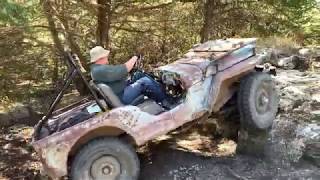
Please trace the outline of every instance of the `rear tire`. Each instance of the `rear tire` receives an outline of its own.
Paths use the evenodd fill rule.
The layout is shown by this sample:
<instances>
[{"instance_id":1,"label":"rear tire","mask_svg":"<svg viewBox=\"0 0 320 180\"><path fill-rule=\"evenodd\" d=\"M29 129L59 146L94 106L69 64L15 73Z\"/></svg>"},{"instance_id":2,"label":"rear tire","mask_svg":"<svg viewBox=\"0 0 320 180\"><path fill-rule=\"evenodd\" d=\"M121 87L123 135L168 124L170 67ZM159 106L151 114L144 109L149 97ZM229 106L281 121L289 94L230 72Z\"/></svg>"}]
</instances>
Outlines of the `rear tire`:
<instances>
[{"instance_id":1,"label":"rear tire","mask_svg":"<svg viewBox=\"0 0 320 180\"><path fill-rule=\"evenodd\" d=\"M252 129L252 128L261 130L270 128L272 125L276 115L278 108L279 98L275 86L275 84L270 75L265 73L259 72L255 72L248 75L241 80L239 92L238 97L238 107L240 115L240 120L242 125L246 128Z\"/></svg>"},{"instance_id":2,"label":"rear tire","mask_svg":"<svg viewBox=\"0 0 320 180\"><path fill-rule=\"evenodd\" d=\"M99 138L91 141L80 150L75 157L71 167L71 180L100 180L104 179L113 180L134 180L138 179L140 169L140 165L138 157L136 153L132 147L128 144L124 142L117 138L109 137L105 137L103 138Z\"/></svg>"}]
</instances>

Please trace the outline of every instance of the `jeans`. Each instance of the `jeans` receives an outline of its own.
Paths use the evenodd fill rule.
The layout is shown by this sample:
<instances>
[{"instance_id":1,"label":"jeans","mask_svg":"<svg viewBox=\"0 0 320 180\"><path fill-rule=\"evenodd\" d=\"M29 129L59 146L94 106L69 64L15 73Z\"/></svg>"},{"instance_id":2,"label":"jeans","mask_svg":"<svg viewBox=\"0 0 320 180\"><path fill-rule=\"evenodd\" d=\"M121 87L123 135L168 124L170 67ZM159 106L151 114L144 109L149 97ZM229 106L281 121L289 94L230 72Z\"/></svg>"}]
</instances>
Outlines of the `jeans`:
<instances>
[{"instance_id":1,"label":"jeans","mask_svg":"<svg viewBox=\"0 0 320 180\"><path fill-rule=\"evenodd\" d=\"M124 104L129 104L135 99L141 95L144 95L158 102L160 102L165 99L166 99L166 94L160 84L151 78L147 76L145 76L137 80L133 83L128 85L124 90L124 92L121 99Z\"/></svg>"}]
</instances>

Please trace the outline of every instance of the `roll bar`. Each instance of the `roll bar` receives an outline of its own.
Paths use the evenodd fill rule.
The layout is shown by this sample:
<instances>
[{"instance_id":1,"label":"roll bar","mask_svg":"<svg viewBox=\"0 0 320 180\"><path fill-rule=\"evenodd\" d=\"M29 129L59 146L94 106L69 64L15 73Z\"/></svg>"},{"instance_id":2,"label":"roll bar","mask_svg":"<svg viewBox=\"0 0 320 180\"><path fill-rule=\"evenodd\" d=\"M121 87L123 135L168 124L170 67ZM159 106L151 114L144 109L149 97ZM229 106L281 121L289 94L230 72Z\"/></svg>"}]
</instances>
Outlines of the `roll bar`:
<instances>
[{"instance_id":1,"label":"roll bar","mask_svg":"<svg viewBox=\"0 0 320 180\"><path fill-rule=\"evenodd\" d=\"M65 52L64 54L64 58L65 58L69 68L67 76L63 86L60 90L54 101L52 102L48 111L44 117L37 123L34 129L33 138L34 142L35 141L39 139L42 126L46 123L51 116L53 112L65 93L65 92L69 87L72 82L76 76L77 75L79 75L81 79L89 90L91 95L92 95L98 105L101 109L101 110L105 112L106 110L99 100L97 95L90 85L81 71L82 66L79 59L72 56L71 52Z\"/></svg>"}]
</instances>

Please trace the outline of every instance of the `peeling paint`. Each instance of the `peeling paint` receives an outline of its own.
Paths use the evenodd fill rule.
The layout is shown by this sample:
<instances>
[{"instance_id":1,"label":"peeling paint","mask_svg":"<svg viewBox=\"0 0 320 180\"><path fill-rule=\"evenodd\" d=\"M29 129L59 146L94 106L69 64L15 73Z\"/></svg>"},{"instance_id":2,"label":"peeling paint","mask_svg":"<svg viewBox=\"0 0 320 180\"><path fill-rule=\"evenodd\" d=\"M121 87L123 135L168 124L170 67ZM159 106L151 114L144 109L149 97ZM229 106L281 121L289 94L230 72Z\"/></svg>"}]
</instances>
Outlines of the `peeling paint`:
<instances>
[{"instance_id":1,"label":"peeling paint","mask_svg":"<svg viewBox=\"0 0 320 180\"><path fill-rule=\"evenodd\" d=\"M46 170L51 177L58 178L67 175L67 169L68 157L71 150L82 137L95 130L104 127L120 129L133 137L135 143L139 146L160 135L163 135L181 126L186 123L200 118L205 114L211 113L213 109L219 109L217 99L221 99L227 101L230 95L226 96L222 93L220 87L224 82L232 77L241 75L254 69L258 57L254 56L254 51L250 51L254 46L255 39L229 39L208 43L190 50L184 57L171 64L157 68L157 70L170 72L178 74L184 88L187 92L184 102L169 111L164 112L158 115L154 115L141 111L138 107L132 106L126 106L113 109L108 112L102 113L88 120L56 133L35 142L33 144L43 163ZM217 66L216 72L209 76L205 76L207 67L212 65ZM222 52L221 49L226 50Z\"/></svg>"}]
</instances>

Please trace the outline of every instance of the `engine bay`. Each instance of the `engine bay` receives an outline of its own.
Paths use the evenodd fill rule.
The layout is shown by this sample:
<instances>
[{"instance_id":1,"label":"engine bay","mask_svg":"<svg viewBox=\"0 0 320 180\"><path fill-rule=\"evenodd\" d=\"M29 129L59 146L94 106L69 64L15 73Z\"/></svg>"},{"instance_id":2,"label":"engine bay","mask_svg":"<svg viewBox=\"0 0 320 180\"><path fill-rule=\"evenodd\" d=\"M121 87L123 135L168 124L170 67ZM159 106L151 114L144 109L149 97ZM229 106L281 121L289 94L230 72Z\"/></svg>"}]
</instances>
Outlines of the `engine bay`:
<instances>
[{"instance_id":1,"label":"engine bay","mask_svg":"<svg viewBox=\"0 0 320 180\"><path fill-rule=\"evenodd\" d=\"M161 71L155 71L153 74L156 80L161 83L164 87L165 89L167 94L174 98L183 98L186 92L181 81L180 76L178 73L160 70Z\"/></svg>"}]
</instances>

